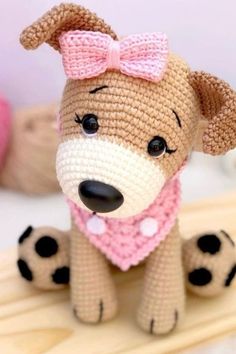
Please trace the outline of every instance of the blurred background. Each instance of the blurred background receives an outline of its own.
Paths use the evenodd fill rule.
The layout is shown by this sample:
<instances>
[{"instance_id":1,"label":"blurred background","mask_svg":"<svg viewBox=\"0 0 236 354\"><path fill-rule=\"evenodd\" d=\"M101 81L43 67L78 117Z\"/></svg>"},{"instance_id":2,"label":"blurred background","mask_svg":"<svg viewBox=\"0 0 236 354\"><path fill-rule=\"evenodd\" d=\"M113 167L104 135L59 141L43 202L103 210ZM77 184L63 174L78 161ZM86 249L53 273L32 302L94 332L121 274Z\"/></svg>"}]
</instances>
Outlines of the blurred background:
<instances>
[{"instance_id":1,"label":"blurred background","mask_svg":"<svg viewBox=\"0 0 236 354\"><path fill-rule=\"evenodd\" d=\"M171 50L185 58L194 70L202 70L210 72L226 80L236 89L236 78L235 67L236 59L235 36L235 19L236 5L235 0L145 0L80 0L79 3L91 9L105 19L121 36L132 33L154 31L165 31L169 37ZM61 2L54 0L26 0L20 1L14 0L0 1L0 91L10 103L14 110L30 105L50 103L59 101L65 80L60 55L46 45L42 45L38 50L27 52L19 44L19 35L23 28L30 24L52 6ZM14 245L18 236L27 225L32 224L36 226L47 224L65 229L69 226L69 214L64 199L60 194L43 197L31 197L1 188L0 193L0 214L1 226L0 249ZM183 201L188 202L201 198L212 196L231 190L236 184L236 162L235 151L224 158L212 158L199 153L194 153L188 166L182 177L183 185Z\"/></svg>"}]
</instances>

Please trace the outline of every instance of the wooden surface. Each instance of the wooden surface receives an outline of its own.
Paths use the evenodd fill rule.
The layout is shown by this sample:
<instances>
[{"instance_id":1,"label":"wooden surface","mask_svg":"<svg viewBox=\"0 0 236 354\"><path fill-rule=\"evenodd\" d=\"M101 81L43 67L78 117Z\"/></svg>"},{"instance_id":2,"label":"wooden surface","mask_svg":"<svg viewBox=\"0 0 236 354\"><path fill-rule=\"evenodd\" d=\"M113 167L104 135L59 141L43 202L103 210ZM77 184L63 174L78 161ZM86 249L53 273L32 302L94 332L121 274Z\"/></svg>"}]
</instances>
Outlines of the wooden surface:
<instances>
[{"instance_id":1,"label":"wooden surface","mask_svg":"<svg viewBox=\"0 0 236 354\"><path fill-rule=\"evenodd\" d=\"M236 285L222 296L214 299L202 299L188 295L187 304L187 315L185 321L173 335L157 338L144 333L138 328L135 322L134 315L139 296L143 267L138 267L129 272L124 274L117 272L115 277L118 288L120 303L120 314L115 320L98 326L84 325L77 322L70 309L68 290L53 292L42 292L34 289L18 277L15 265L16 251L0 253L0 354L7 354L103 354L151 354L178 353L206 342L218 339L225 335L236 334ZM181 229L184 236L188 237L198 232L221 228L227 230L236 240L236 192L223 197L195 203L182 208L181 217Z\"/></svg>"}]
</instances>

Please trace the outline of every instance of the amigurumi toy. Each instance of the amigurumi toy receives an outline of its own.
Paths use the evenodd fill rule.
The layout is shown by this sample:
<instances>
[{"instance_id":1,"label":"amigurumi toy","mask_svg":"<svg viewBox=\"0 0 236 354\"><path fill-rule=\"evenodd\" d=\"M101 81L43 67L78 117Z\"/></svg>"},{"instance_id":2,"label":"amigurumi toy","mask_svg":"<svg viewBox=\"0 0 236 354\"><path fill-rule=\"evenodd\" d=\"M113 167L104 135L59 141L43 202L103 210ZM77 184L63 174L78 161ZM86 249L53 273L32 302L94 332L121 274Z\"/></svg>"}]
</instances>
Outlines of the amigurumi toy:
<instances>
[{"instance_id":1,"label":"amigurumi toy","mask_svg":"<svg viewBox=\"0 0 236 354\"><path fill-rule=\"evenodd\" d=\"M18 266L22 276L37 286L46 289L60 288L70 280L72 308L76 317L85 323L99 323L113 318L117 312L118 306L116 292L110 270L110 263L125 271L145 260L146 268L137 319L138 323L145 331L155 334L163 334L171 332L183 318L185 310L185 293L186 285L199 294L204 287L203 295L219 293L225 286L229 286L235 273L235 253L233 244L226 232L208 233L182 244L178 224L180 193L179 175L191 151L200 148L205 153L213 155L223 154L236 146L236 95L226 83L207 73L191 71L186 63L176 55L169 53L167 36L161 33L149 33L132 35L119 40L114 31L101 19L83 7L72 4L63 4L55 7L21 33L21 43L27 49L35 49L45 42L61 53L67 80L61 103L59 123L60 139L56 164L58 180L65 195L71 212L72 226L70 231L64 233L49 227L35 229L28 227L19 240L19 253ZM222 267L215 266L220 260ZM186 254L182 259L182 248ZM184 266L188 273L184 276ZM189 256L188 249L193 250ZM215 285L214 276L218 279Z\"/></svg>"}]
</instances>

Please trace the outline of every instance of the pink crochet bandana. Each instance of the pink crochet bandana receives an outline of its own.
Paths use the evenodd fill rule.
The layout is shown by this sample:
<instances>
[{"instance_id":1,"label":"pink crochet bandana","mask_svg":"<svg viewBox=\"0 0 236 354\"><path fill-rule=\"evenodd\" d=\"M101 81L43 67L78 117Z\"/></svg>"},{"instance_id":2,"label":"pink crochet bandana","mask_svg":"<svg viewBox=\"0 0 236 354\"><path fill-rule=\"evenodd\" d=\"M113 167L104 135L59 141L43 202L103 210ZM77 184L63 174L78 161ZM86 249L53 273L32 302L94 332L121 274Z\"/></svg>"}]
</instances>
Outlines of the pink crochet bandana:
<instances>
[{"instance_id":1,"label":"pink crochet bandana","mask_svg":"<svg viewBox=\"0 0 236 354\"><path fill-rule=\"evenodd\" d=\"M136 265L143 260L159 245L161 241L165 239L175 223L180 204L180 184L178 175L166 183L159 195L151 205L141 213L132 217L120 219L104 217L96 215L91 212L85 211L78 207L72 201L68 200L69 205L76 224L81 232L88 238L90 242L106 256L114 265L118 266L121 270L126 271L132 266Z\"/></svg>"}]
</instances>

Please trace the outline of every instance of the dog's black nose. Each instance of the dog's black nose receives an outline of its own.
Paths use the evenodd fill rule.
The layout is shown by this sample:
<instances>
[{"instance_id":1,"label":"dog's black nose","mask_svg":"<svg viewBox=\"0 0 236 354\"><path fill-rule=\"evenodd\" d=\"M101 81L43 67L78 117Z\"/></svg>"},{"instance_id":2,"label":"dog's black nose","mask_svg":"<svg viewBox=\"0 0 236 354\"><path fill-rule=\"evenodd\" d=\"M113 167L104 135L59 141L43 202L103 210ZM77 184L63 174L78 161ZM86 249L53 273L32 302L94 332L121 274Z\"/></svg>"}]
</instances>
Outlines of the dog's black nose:
<instances>
[{"instance_id":1,"label":"dog's black nose","mask_svg":"<svg viewBox=\"0 0 236 354\"><path fill-rule=\"evenodd\" d=\"M79 188L79 195L82 201L86 207L95 212L104 213L110 212L115 210L119 208L122 204L124 200L123 196L117 189L112 186L98 181L87 180L80 183Z\"/></svg>"}]
</instances>

